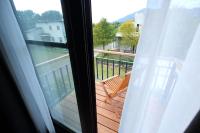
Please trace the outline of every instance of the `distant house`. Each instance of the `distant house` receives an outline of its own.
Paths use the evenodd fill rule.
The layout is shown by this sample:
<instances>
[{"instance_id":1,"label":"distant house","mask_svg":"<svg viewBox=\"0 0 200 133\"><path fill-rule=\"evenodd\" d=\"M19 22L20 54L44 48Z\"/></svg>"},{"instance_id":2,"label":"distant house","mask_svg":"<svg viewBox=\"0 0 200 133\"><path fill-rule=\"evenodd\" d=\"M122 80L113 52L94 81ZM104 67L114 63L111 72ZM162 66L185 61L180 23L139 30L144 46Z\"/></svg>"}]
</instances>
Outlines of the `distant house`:
<instances>
[{"instance_id":1,"label":"distant house","mask_svg":"<svg viewBox=\"0 0 200 133\"><path fill-rule=\"evenodd\" d=\"M128 21L128 20L132 20L136 22L137 25L135 25L139 27L139 31L141 31L141 29L144 23L144 21L146 9L144 9L146 8L142 9L138 11L134 12L119 19L114 21L114 22L118 22L122 23Z\"/></svg>"},{"instance_id":2,"label":"distant house","mask_svg":"<svg viewBox=\"0 0 200 133\"><path fill-rule=\"evenodd\" d=\"M139 33L140 31L141 33L142 27L144 24L145 14L145 10L141 11L143 12L139 12L135 13L134 21L136 22L138 29Z\"/></svg>"},{"instance_id":3,"label":"distant house","mask_svg":"<svg viewBox=\"0 0 200 133\"><path fill-rule=\"evenodd\" d=\"M56 42L62 43L66 42L66 37L64 28L64 24L63 21L57 21L53 22L40 22L36 23L36 24L35 28L31 29L32 30L25 31L27 40L35 40L39 41Z\"/></svg>"},{"instance_id":4,"label":"distant house","mask_svg":"<svg viewBox=\"0 0 200 133\"><path fill-rule=\"evenodd\" d=\"M132 51L132 47L131 47L127 45L120 45L120 41L123 37L122 33L118 32L117 32L115 36L115 42L113 44L113 49L115 49L119 51L129 52ZM133 23L134 27L136 28L139 33L142 27L142 24L138 24L134 19L135 23ZM139 34L132 33L134 34L132 35L138 36Z\"/></svg>"},{"instance_id":5,"label":"distant house","mask_svg":"<svg viewBox=\"0 0 200 133\"><path fill-rule=\"evenodd\" d=\"M26 31L24 31L25 35L27 40L34 40L41 41L41 37L39 36L42 32L42 29L40 28L32 28L34 29L30 29Z\"/></svg>"},{"instance_id":6,"label":"distant house","mask_svg":"<svg viewBox=\"0 0 200 133\"><path fill-rule=\"evenodd\" d=\"M124 17L117 20L116 22L118 22L122 23L129 20L133 20L135 22L134 25L137 29L137 31L141 32L142 30L143 24L144 26L145 13L145 9L141 9L143 10L140 10L131 14L128 15ZM122 37L122 34L119 32L117 32L115 36L116 38L115 37L115 42L113 44L113 49L119 49L119 47L121 51L128 51L130 48L131 50L133 49L127 46L121 46L120 47L119 42Z\"/></svg>"}]
</instances>

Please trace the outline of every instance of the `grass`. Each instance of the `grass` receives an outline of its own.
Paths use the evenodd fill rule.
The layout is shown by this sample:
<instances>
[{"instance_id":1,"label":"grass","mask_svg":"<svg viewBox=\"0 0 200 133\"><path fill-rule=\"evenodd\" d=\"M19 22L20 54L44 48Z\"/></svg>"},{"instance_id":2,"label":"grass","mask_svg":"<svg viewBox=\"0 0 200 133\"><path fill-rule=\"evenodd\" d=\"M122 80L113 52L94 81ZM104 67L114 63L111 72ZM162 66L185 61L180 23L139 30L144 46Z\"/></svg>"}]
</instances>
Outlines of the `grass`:
<instances>
[{"instance_id":1,"label":"grass","mask_svg":"<svg viewBox=\"0 0 200 133\"><path fill-rule=\"evenodd\" d=\"M119 72L119 65L118 60L115 60L114 63L115 63L114 70L114 74L113 71L113 66L112 61L108 61L108 66L107 66L105 61L104 59L103 68L103 79L106 79L107 78L107 74L109 78L110 77L114 75L119 75L123 77L124 76L126 72L126 68L125 63L122 63L120 66L120 75ZM95 64L95 76L97 81L102 79L102 68L101 63L98 63L98 79L97 76L97 70L96 61ZM132 62L129 62L129 64L127 68L127 71L130 71L132 68ZM107 73L107 69L108 67L108 75ZM128 62L126 61L120 61L123 62Z\"/></svg>"},{"instance_id":2,"label":"grass","mask_svg":"<svg viewBox=\"0 0 200 133\"><path fill-rule=\"evenodd\" d=\"M105 58L117 60L121 60L126 61L133 62L134 58L135 57L125 56L118 55L108 54L99 54L95 57L104 58Z\"/></svg>"}]
</instances>

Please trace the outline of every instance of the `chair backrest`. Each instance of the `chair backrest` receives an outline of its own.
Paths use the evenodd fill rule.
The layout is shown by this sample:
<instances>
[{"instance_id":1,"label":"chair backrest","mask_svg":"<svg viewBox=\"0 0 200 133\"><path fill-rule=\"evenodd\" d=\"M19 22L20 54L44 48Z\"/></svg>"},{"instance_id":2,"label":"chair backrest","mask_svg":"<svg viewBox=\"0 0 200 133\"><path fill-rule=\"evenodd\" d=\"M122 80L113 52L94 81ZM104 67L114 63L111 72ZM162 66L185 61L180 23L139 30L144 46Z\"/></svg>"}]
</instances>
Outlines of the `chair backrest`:
<instances>
[{"instance_id":1,"label":"chair backrest","mask_svg":"<svg viewBox=\"0 0 200 133\"><path fill-rule=\"evenodd\" d=\"M122 81L118 88L117 87L115 91L117 92L121 90L122 90L127 87L130 79L131 72L127 72L125 75L125 77Z\"/></svg>"}]
</instances>

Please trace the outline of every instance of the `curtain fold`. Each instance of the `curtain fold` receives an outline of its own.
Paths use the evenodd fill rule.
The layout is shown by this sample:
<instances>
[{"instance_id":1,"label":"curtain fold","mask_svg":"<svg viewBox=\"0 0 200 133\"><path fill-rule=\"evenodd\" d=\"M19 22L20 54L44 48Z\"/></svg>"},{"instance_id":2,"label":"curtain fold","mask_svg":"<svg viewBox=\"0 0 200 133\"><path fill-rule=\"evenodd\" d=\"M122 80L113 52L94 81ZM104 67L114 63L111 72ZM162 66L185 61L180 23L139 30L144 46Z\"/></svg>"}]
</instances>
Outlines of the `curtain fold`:
<instances>
[{"instance_id":1,"label":"curtain fold","mask_svg":"<svg viewBox=\"0 0 200 133\"><path fill-rule=\"evenodd\" d=\"M47 130L52 133L55 132L53 125L47 105L43 94L37 78L35 72L27 47L20 29L13 11L10 1L0 1L0 36L1 44L0 49L6 59L7 63L12 74L16 82L20 92L24 100L30 114L39 132L46 132Z\"/></svg>"},{"instance_id":2,"label":"curtain fold","mask_svg":"<svg viewBox=\"0 0 200 133\"><path fill-rule=\"evenodd\" d=\"M158 132L163 133L183 132L200 108L200 103L196 103L200 100L198 86L200 86L200 80L199 76L190 77L192 73L198 73L200 68L197 63L199 58L197 50L200 42L199 26L200 20L200 0L148 0L145 17L145 20L138 46L134 63L131 77L125 101L119 132L122 133L130 132L139 133L154 133ZM191 95L186 96L187 93ZM186 117L180 117L184 115Z\"/></svg>"}]
</instances>

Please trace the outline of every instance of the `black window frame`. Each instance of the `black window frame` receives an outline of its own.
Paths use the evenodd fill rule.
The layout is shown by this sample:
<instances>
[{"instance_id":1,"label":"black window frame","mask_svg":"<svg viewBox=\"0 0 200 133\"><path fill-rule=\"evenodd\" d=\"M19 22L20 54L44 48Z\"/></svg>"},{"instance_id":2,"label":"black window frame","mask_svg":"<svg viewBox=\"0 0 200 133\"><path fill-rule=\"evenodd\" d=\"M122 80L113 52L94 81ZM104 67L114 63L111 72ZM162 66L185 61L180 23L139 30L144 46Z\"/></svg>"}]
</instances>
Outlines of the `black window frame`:
<instances>
[{"instance_id":1,"label":"black window frame","mask_svg":"<svg viewBox=\"0 0 200 133\"><path fill-rule=\"evenodd\" d=\"M94 66L94 59L93 46L92 25L91 4L91 0L61 0L61 3L63 14L65 29L67 36L67 44L69 51L74 81L75 89L77 100L78 106L81 125L82 131L84 133L97 133L97 126L96 103L95 81Z\"/></svg>"},{"instance_id":2,"label":"black window frame","mask_svg":"<svg viewBox=\"0 0 200 133\"><path fill-rule=\"evenodd\" d=\"M94 69L93 64L94 66L92 35L91 7L91 0L61 0L63 12L66 34L69 34L68 38L68 42L66 44L60 43L59 47L64 48L68 48L70 53L70 61L71 59L76 94L79 96L77 99L82 130L83 133L96 133L97 131L96 105L95 86L94 73ZM17 128L24 130L27 128L27 130L31 129L31 131L35 132L36 128L26 108L22 98L17 89L16 83L14 81L7 66L3 59L0 62L0 66L3 68L5 75L3 78L7 78L6 82L2 82L6 89L2 89L1 91L5 91L5 98L11 97L7 94L15 95L15 99L10 101L11 102L9 106L16 106L23 111L18 112L23 112L22 115L18 115L26 121L22 126ZM188 127L186 128L185 133L191 133L200 131L199 124L200 126L200 110L190 123ZM53 123L57 133L69 132L73 132L73 131L56 120L52 118L53 119ZM42 45L51 46L55 47L58 43L50 42L44 42L38 41L36 42ZM14 119L10 116L12 123L8 123L10 128L11 124L15 125L16 123L13 124ZM13 7L14 13L16 14L15 7L12 0L10 0ZM26 42L35 43L35 41L30 40L26 40ZM84 65L80 70L76 67L80 65ZM8 92L10 88L15 88L11 90L12 92ZM79 72L85 70L84 74ZM5 126L7 121L3 121ZM79 56L81 56L84 55L81 59L81 61ZM0 54L0 58L2 58L1 52ZM84 45L78 45L79 43ZM83 75L87 73L89 75ZM17 101L20 104L16 104ZM16 132L19 130L15 130ZM84 97L87 96L87 98ZM8 113L8 111L5 112ZM16 111L15 115L16 117Z\"/></svg>"}]
</instances>

